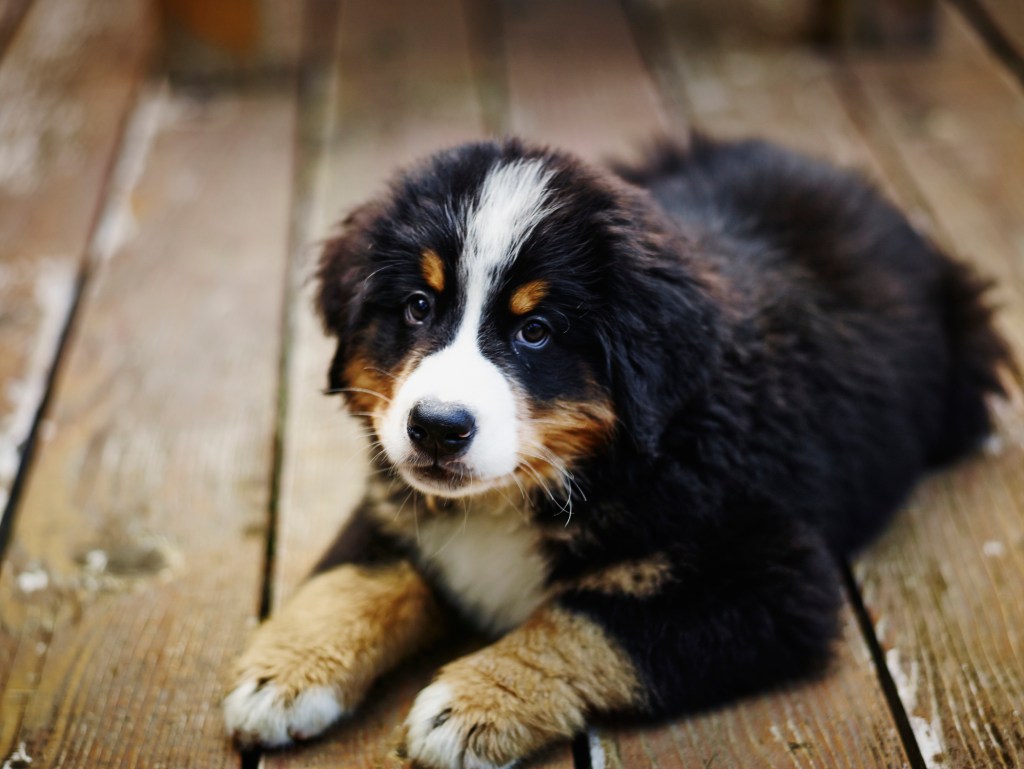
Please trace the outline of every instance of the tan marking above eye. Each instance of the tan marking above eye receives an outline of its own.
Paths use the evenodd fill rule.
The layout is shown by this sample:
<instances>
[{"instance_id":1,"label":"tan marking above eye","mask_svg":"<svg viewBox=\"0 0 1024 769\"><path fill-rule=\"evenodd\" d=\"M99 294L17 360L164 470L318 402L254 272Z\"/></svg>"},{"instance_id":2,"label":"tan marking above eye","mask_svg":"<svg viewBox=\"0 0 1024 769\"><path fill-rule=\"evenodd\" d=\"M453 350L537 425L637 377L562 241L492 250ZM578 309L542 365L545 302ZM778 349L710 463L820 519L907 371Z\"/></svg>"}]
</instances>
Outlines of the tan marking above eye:
<instances>
[{"instance_id":1,"label":"tan marking above eye","mask_svg":"<svg viewBox=\"0 0 1024 769\"><path fill-rule=\"evenodd\" d=\"M435 251L431 249L425 249L422 254L421 259L421 270L423 278L434 291L439 294L443 292L445 284L444 264L441 259Z\"/></svg>"},{"instance_id":2,"label":"tan marking above eye","mask_svg":"<svg viewBox=\"0 0 1024 769\"><path fill-rule=\"evenodd\" d=\"M539 279L525 283L515 290L511 296L509 302L510 310L517 315L524 315L533 311L545 297L549 287L547 281Z\"/></svg>"}]
</instances>

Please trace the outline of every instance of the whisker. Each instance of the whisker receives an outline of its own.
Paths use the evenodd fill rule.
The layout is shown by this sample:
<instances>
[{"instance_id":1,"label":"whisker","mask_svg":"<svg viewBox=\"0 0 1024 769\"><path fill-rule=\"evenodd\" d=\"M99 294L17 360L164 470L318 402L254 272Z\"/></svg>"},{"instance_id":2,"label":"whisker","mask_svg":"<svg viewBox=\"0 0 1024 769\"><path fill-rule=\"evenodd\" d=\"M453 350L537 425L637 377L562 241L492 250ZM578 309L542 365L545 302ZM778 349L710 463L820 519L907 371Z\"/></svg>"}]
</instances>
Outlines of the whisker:
<instances>
[{"instance_id":1,"label":"whisker","mask_svg":"<svg viewBox=\"0 0 1024 769\"><path fill-rule=\"evenodd\" d=\"M348 387L344 388L328 388L323 391L323 395L330 395L347 392L354 392L366 394L381 398L381 399L390 404L391 403L391 399L381 393L371 389L355 387Z\"/></svg>"},{"instance_id":2,"label":"whisker","mask_svg":"<svg viewBox=\"0 0 1024 769\"><path fill-rule=\"evenodd\" d=\"M406 496L395 515L392 522L397 521L405 505L416 491L414 489L410 489L410 492Z\"/></svg>"},{"instance_id":3,"label":"whisker","mask_svg":"<svg viewBox=\"0 0 1024 769\"><path fill-rule=\"evenodd\" d=\"M374 367L368 366L363 368L365 370L374 372L388 377L393 380L397 380L397 376L390 372Z\"/></svg>"},{"instance_id":4,"label":"whisker","mask_svg":"<svg viewBox=\"0 0 1024 769\"><path fill-rule=\"evenodd\" d=\"M531 474L541 489L551 501L557 503L557 501L550 489L539 472L527 463L522 463L518 466Z\"/></svg>"},{"instance_id":5,"label":"whisker","mask_svg":"<svg viewBox=\"0 0 1024 769\"><path fill-rule=\"evenodd\" d=\"M506 501L511 509L517 512L524 521L525 522L529 523L529 519L524 510L521 509L515 505L505 492L504 488L500 487L496 487L498 492ZM513 474L513 480L515 480L515 476Z\"/></svg>"},{"instance_id":6,"label":"whisker","mask_svg":"<svg viewBox=\"0 0 1024 769\"><path fill-rule=\"evenodd\" d=\"M413 509L415 534L417 546L421 545L420 531L418 519L418 494L413 499Z\"/></svg>"},{"instance_id":7,"label":"whisker","mask_svg":"<svg viewBox=\"0 0 1024 769\"><path fill-rule=\"evenodd\" d=\"M464 516L462 526L451 534L442 546L434 553L435 557L441 555L443 552L457 536L464 534L466 530L468 522L468 501L463 497Z\"/></svg>"},{"instance_id":8,"label":"whisker","mask_svg":"<svg viewBox=\"0 0 1024 769\"><path fill-rule=\"evenodd\" d=\"M529 451L520 451L523 455L535 458L547 463L555 470L563 485L565 497L558 514L563 512L567 513L566 527L571 521L573 510L573 486L575 485L585 502L586 498L571 472L547 449L531 441L529 447L538 450L540 455ZM530 470L539 481L539 472L528 464L522 465ZM545 490L552 501L557 503L549 489L544 485Z\"/></svg>"}]
</instances>

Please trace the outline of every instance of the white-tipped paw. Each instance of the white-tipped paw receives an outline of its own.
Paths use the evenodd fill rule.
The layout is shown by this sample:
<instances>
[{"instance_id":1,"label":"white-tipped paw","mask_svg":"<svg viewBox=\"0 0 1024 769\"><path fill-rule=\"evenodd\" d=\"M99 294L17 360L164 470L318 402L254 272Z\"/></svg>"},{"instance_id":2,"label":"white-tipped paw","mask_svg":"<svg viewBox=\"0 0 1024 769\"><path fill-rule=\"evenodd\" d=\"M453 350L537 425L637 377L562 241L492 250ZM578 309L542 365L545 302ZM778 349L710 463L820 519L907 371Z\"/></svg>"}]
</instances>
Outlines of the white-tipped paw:
<instances>
[{"instance_id":1,"label":"white-tipped paw","mask_svg":"<svg viewBox=\"0 0 1024 769\"><path fill-rule=\"evenodd\" d=\"M500 765L481 754L472 738L482 730L493 730L494 725L480 720L480 713L475 717L456 702L451 686L443 681L437 681L420 692L406 720L406 753L416 766L431 769L510 769L518 763L517 758Z\"/></svg>"},{"instance_id":2,"label":"white-tipped paw","mask_svg":"<svg viewBox=\"0 0 1024 769\"><path fill-rule=\"evenodd\" d=\"M223 701L223 711L227 730L237 744L243 747L280 747L318 735L347 712L333 688L328 686L312 686L292 695L286 694L279 685L271 681L261 683L255 679L248 679L234 688Z\"/></svg>"}]
</instances>

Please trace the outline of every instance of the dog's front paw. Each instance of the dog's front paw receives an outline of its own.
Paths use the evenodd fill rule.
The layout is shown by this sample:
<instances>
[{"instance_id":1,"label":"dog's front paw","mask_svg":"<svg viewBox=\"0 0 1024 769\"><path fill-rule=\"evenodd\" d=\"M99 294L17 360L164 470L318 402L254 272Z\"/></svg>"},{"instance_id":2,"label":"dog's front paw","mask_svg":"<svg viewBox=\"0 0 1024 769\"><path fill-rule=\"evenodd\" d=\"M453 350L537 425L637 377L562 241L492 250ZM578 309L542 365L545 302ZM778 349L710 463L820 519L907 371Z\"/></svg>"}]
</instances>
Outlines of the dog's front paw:
<instances>
[{"instance_id":1,"label":"dog's front paw","mask_svg":"<svg viewBox=\"0 0 1024 769\"><path fill-rule=\"evenodd\" d=\"M224 699L223 708L226 727L236 743L242 747L279 747L316 736L349 711L332 686L314 685L297 691L272 679L260 678L249 678L237 685Z\"/></svg>"},{"instance_id":2,"label":"dog's front paw","mask_svg":"<svg viewBox=\"0 0 1024 769\"><path fill-rule=\"evenodd\" d=\"M222 706L227 730L240 747L277 747L317 735L358 706L376 677L421 643L435 636L439 627L437 608L429 588L411 565L401 562L387 567L365 568L347 564L309 579L276 615L259 627L235 667L232 684Z\"/></svg>"},{"instance_id":3,"label":"dog's front paw","mask_svg":"<svg viewBox=\"0 0 1024 769\"><path fill-rule=\"evenodd\" d=\"M474 693L442 678L420 692L407 718L405 726L405 751L415 766L433 769L508 769L534 748L536 737L528 725L517 720L515 712L498 704L495 699L515 697L498 690L493 691L494 698L474 697Z\"/></svg>"},{"instance_id":4,"label":"dog's front paw","mask_svg":"<svg viewBox=\"0 0 1024 769\"><path fill-rule=\"evenodd\" d=\"M414 764L431 769L493 769L507 766L559 740L569 739L583 729L588 712L607 712L635 708L641 703L639 684L629 659L609 642L602 629L584 618L553 608L543 611L496 643L447 665L432 684L420 692L405 723L405 751Z\"/></svg>"}]
</instances>

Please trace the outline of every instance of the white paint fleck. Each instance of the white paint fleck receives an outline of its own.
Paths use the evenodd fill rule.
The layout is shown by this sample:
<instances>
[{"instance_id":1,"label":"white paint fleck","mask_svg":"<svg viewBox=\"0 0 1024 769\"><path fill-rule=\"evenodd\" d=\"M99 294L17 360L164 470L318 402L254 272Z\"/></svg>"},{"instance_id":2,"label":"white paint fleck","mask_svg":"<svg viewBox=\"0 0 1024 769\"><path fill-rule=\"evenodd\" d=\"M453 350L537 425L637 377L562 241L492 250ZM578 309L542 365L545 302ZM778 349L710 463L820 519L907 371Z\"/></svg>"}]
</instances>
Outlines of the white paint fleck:
<instances>
[{"instance_id":1,"label":"white paint fleck","mask_svg":"<svg viewBox=\"0 0 1024 769\"><path fill-rule=\"evenodd\" d=\"M899 650L894 648L886 652L886 663L895 684L901 701L906 711L910 712L916 707L919 678L919 668L916 660L911 660L909 672L903 668L901 657Z\"/></svg>"},{"instance_id":2,"label":"white paint fleck","mask_svg":"<svg viewBox=\"0 0 1024 769\"><path fill-rule=\"evenodd\" d=\"M930 722L924 718L916 715L909 715L910 725L923 759L928 769L942 769L945 765L944 760L945 749L939 719L935 718Z\"/></svg>"},{"instance_id":3,"label":"white paint fleck","mask_svg":"<svg viewBox=\"0 0 1024 769\"><path fill-rule=\"evenodd\" d=\"M39 566L34 568L25 570L18 574L17 581L18 589L22 592L28 594L44 590L49 586L49 576L47 572Z\"/></svg>"},{"instance_id":4,"label":"white paint fleck","mask_svg":"<svg viewBox=\"0 0 1024 769\"><path fill-rule=\"evenodd\" d=\"M596 731L591 729L587 731L590 758L590 762L592 769L605 769L607 763L606 754L602 743Z\"/></svg>"},{"instance_id":5,"label":"white paint fleck","mask_svg":"<svg viewBox=\"0 0 1024 769\"><path fill-rule=\"evenodd\" d=\"M132 196L139 183L155 138L167 115L168 94L165 86L146 93L140 99L133 112L126 131L122 150L118 158L111 181L111 192L93 239L90 254L103 262L111 257L136 235L138 228L132 204Z\"/></svg>"},{"instance_id":6,"label":"white paint fleck","mask_svg":"<svg viewBox=\"0 0 1024 769\"><path fill-rule=\"evenodd\" d=\"M5 393L11 410L0 421L0 502L6 505L9 490L20 465L23 445L29 435L44 393L56 350L72 300L75 284L75 272L72 264L57 260L41 260L34 293L40 317L37 329L35 345L28 357L22 377L9 382ZM0 517L4 509L0 505Z\"/></svg>"},{"instance_id":7,"label":"white paint fleck","mask_svg":"<svg viewBox=\"0 0 1024 769\"><path fill-rule=\"evenodd\" d=\"M93 572L100 573L106 570L108 562L108 558L107 553L99 549L94 549L87 552L84 558L84 565L87 570Z\"/></svg>"},{"instance_id":8,"label":"white paint fleck","mask_svg":"<svg viewBox=\"0 0 1024 769\"><path fill-rule=\"evenodd\" d=\"M883 616L876 621L874 628L877 639L880 643L884 644L889 627L889 622L888 617Z\"/></svg>"},{"instance_id":9,"label":"white paint fleck","mask_svg":"<svg viewBox=\"0 0 1024 769\"><path fill-rule=\"evenodd\" d=\"M983 554L988 557L1002 557L1006 551L1005 545L1001 542L996 540L989 540L984 543L982 547Z\"/></svg>"},{"instance_id":10,"label":"white paint fleck","mask_svg":"<svg viewBox=\"0 0 1024 769\"><path fill-rule=\"evenodd\" d=\"M916 660L910 660L909 671L904 668L898 649L891 649L886 652L886 665L892 677L904 709L908 716L911 728L926 766L930 769L942 769L945 750L942 738L941 724L937 716L930 721L914 712L918 704L920 669Z\"/></svg>"}]
</instances>

